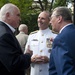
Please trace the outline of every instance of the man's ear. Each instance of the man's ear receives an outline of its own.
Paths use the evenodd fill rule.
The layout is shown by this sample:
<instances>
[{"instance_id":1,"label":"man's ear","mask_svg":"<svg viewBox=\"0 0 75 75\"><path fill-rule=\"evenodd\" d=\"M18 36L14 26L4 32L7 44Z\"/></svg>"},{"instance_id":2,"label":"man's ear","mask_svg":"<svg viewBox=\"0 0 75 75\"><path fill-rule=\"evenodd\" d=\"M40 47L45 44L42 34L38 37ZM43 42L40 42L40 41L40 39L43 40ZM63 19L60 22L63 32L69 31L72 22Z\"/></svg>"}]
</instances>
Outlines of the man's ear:
<instances>
[{"instance_id":1,"label":"man's ear","mask_svg":"<svg viewBox=\"0 0 75 75\"><path fill-rule=\"evenodd\" d=\"M62 16L58 16L58 22L59 24L62 20L63 19Z\"/></svg>"},{"instance_id":2,"label":"man's ear","mask_svg":"<svg viewBox=\"0 0 75 75\"><path fill-rule=\"evenodd\" d=\"M10 15L10 13L8 11L6 14L6 17L9 17Z\"/></svg>"}]
</instances>

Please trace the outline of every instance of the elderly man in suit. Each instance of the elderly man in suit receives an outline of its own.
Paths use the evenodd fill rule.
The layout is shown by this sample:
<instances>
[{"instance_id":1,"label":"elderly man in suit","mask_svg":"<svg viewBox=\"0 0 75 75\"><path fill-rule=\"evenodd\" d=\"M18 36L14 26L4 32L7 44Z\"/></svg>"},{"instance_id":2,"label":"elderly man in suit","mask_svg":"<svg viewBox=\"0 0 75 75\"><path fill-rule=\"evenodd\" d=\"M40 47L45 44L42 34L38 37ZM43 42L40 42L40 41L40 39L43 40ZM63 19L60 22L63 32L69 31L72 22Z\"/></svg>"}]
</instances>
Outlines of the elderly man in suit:
<instances>
[{"instance_id":1,"label":"elderly man in suit","mask_svg":"<svg viewBox=\"0 0 75 75\"><path fill-rule=\"evenodd\" d=\"M30 50L27 50L26 54L23 54L22 50L16 38L13 33L14 33L16 27L17 28L19 25L19 23L21 19L20 18L20 12L19 8L15 5L10 3L5 4L1 9L0 12L0 75L25 75L25 69L27 69L30 65L31 61L31 57L32 53Z\"/></svg>"},{"instance_id":2,"label":"elderly man in suit","mask_svg":"<svg viewBox=\"0 0 75 75\"><path fill-rule=\"evenodd\" d=\"M51 17L50 24L51 22L52 28L53 30L59 33L57 37L54 39L53 44L52 53L51 51L49 66L49 75L75 75L75 26L72 22L72 15L70 11L67 7L58 7L54 9L52 14Z\"/></svg>"},{"instance_id":3,"label":"elderly man in suit","mask_svg":"<svg viewBox=\"0 0 75 75\"><path fill-rule=\"evenodd\" d=\"M24 53L26 42L27 42L28 34L27 36L28 32L28 28L27 25L23 24L21 24L18 29L19 30L19 34L17 35L16 36L16 37L20 44L23 51Z\"/></svg>"}]
</instances>

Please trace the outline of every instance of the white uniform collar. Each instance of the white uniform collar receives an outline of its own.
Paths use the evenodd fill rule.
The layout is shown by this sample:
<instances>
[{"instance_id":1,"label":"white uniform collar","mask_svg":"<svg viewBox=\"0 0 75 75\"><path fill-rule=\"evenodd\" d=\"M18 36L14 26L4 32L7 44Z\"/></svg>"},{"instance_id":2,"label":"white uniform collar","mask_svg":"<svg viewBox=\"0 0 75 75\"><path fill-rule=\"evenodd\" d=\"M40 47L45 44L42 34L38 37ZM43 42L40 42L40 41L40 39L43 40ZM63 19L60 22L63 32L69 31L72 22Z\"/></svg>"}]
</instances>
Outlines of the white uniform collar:
<instances>
[{"instance_id":1,"label":"white uniform collar","mask_svg":"<svg viewBox=\"0 0 75 75\"><path fill-rule=\"evenodd\" d=\"M48 33L46 32L50 31L49 26L47 29L43 30L38 30L42 33Z\"/></svg>"}]
</instances>

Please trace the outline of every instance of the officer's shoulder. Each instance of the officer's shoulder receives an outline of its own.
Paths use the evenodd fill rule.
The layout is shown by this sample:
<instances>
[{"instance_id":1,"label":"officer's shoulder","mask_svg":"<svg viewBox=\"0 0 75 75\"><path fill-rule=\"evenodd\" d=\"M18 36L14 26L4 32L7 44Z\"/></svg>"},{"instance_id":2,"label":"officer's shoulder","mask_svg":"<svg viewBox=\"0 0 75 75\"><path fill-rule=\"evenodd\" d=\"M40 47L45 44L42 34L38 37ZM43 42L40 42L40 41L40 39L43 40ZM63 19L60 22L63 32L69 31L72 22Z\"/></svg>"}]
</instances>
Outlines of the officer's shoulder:
<instances>
[{"instance_id":1,"label":"officer's shoulder","mask_svg":"<svg viewBox=\"0 0 75 75\"><path fill-rule=\"evenodd\" d=\"M31 35L36 33L40 30L37 30L32 32L29 34Z\"/></svg>"}]
</instances>

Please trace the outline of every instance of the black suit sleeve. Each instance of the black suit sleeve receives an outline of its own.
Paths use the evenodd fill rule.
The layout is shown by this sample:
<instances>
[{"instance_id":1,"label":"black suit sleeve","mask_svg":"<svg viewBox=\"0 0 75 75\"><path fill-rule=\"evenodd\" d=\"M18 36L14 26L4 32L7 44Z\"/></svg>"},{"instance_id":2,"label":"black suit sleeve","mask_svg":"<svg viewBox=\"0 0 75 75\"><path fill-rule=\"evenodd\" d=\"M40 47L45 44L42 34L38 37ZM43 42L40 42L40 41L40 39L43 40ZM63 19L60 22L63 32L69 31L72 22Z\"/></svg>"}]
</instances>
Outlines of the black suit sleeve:
<instances>
[{"instance_id":1,"label":"black suit sleeve","mask_svg":"<svg viewBox=\"0 0 75 75\"><path fill-rule=\"evenodd\" d=\"M16 37L11 34L7 33L3 35L0 37L0 61L8 71L12 71L19 70L17 71L27 69L30 65L31 61L31 57L30 54L23 54L20 46L16 38L14 38Z\"/></svg>"}]
</instances>

